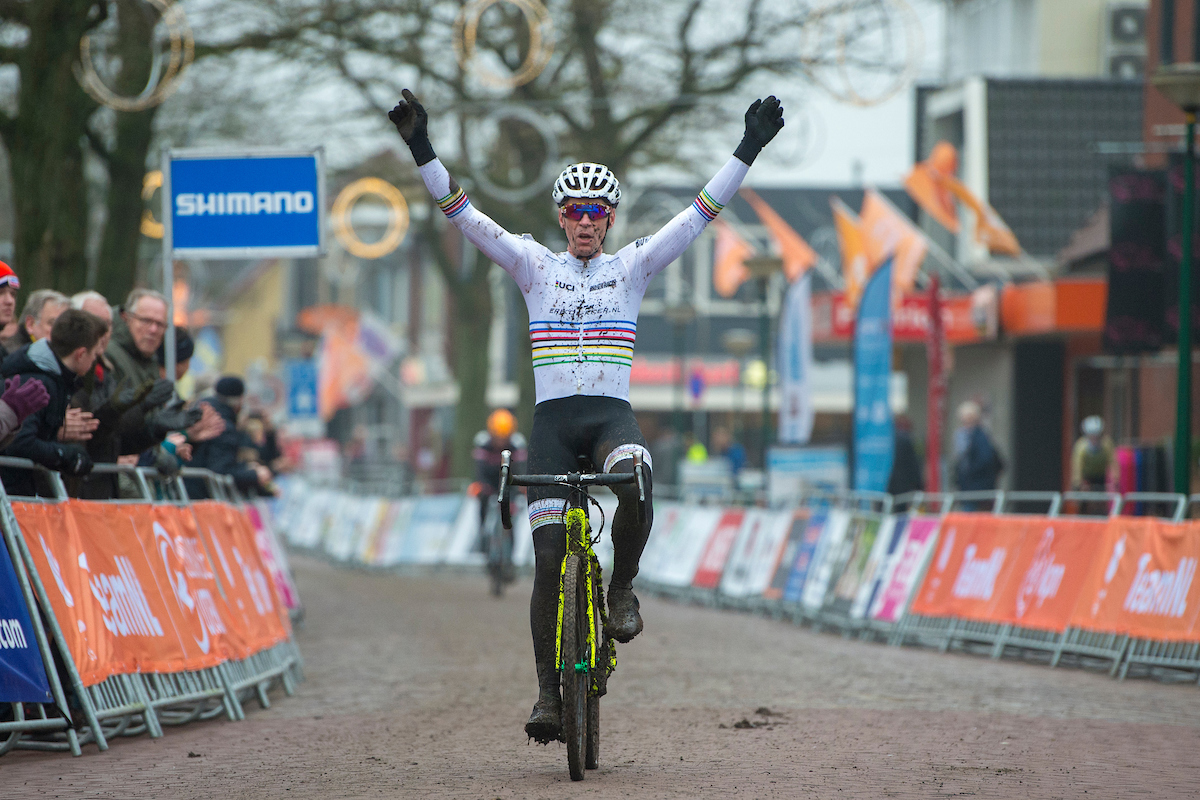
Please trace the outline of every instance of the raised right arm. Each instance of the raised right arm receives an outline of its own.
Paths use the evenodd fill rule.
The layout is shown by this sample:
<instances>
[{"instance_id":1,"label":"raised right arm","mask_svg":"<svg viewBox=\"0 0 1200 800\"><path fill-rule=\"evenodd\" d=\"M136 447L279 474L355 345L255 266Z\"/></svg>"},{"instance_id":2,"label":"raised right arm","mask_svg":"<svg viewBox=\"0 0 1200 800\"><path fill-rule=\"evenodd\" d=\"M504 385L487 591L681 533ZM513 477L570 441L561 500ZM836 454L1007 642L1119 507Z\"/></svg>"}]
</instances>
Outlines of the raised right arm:
<instances>
[{"instance_id":1,"label":"raised right arm","mask_svg":"<svg viewBox=\"0 0 1200 800\"><path fill-rule=\"evenodd\" d=\"M422 177L431 195L451 223L462 232L469 241L520 283L524 283L528 254L528 242L506 230L485 214L475 208L463 190L445 168L437 157L419 166Z\"/></svg>"},{"instance_id":2,"label":"raised right arm","mask_svg":"<svg viewBox=\"0 0 1200 800\"><path fill-rule=\"evenodd\" d=\"M529 240L511 234L486 215L474 208L465 193L436 156L428 137L427 112L410 90L403 89L403 99L388 115L411 151L427 188L445 215L464 235L469 241L514 278L523 289L528 289Z\"/></svg>"}]
</instances>

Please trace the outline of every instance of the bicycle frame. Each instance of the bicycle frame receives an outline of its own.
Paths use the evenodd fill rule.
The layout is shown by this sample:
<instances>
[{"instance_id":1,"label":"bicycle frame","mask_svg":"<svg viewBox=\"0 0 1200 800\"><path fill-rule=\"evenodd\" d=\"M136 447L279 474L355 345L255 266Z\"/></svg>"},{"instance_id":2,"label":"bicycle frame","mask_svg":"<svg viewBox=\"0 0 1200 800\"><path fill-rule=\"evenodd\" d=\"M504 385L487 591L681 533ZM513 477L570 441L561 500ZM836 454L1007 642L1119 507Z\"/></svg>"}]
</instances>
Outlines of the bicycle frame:
<instances>
[{"instance_id":1,"label":"bicycle frame","mask_svg":"<svg viewBox=\"0 0 1200 800\"><path fill-rule=\"evenodd\" d=\"M636 483L638 487L638 518L644 521L646 499L644 467L640 454L634 454L634 471L630 473L584 473L576 472L554 475L511 475L511 452L505 449L502 453L500 483L497 501L500 506L502 523L507 530L512 528L509 494L509 486L562 486L570 489L564 517L567 540L566 553L560 567L559 594L556 629L556 663L561 669L572 665L577 671L594 670L599 647L596 626L597 599L594 595L593 586L600 583L601 569L593 548L586 504L590 501L588 490L591 486L614 486ZM561 652L564 597L563 585L567 560L572 555L580 555L585 566L589 626L588 635L589 660L587 664L563 665ZM606 616L602 600L600 606L601 616ZM611 656L615 661L615 649L610 645Z\"/></svg>"}]
</instances>

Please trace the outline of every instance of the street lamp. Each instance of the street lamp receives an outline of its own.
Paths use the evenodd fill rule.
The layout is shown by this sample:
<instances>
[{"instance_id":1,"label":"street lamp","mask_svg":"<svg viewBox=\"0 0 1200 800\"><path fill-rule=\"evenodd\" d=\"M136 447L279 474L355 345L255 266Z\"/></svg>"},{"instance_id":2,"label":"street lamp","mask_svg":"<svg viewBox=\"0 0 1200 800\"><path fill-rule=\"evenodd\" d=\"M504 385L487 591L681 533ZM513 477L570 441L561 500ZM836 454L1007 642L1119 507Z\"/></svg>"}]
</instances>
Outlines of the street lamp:
<instances>
[{"instance_id":1,"label":"street lamp","mask_svg":"<svg viewBox=\"0 0 1200 800\"><path fill-rule=\"evenodd\" d=\"M734 403L734 436L741 441L744 436L744 420L745 410L743 401L744 367L745 358L755 347L757 341L755 335L752 331L740 328L726 330L722 337L722 343L726 351L730 353L736 360L738 364L738 378ZM742 418L739 424L739 416Z\"/></svg>"},{"instance_id":2,"label":"street lamp","mask_svg":"<svg viewBox=\"0 0 1200 800\"><path fill-rule=\"evenodd\" d=\"M771 437L771 424L769 404L770 382L770 323L768 307L768 289L771 276L782 270L783 262L782 258L775 256L755 256L746 259L744 263L751 275L759 280L761 291L760 332L760 352L762 361L766 369L766 377L762 389L762 467L766 469L768 448Z\"/></svg>"},{"instance_id":3,"label":"street lamp","mask_svg":"<svg viewBox=\"0 0 1200 800\"><path fill-rule=\"evenodd\" d=\"M1191 278L1193 256L1192 247L1194 204L1195 116L1200 108L1200 63L1184 63L1162 66L1150 81L1160 92L1184 111L1186 123L1185 136L1185 182L1182 206L1183 222L1181 235L1182 255L1178 285L1179 289L1178 308L1179 319L1178 334L1177 410L1174 450L1174 483L1176 492L1187 494L1190 490L1191 444Z\"/></svg>"},{"instance_id":4,"label":"street lamp","mask_svg":"<svg viewBox=\"0 0 1200 800\"><path fill-rule=\"evenodd\" d=\"M676 380L673 419L673 426L678 437L681 442L684 431L683 409L684 411L685 361L686 329L696 315L694 307L687 300L683 300L677 304L669 306L665 309L664 315L673 325L675 336L675 353L678 364L678 372Z\"/></svg>"}]
</instances>

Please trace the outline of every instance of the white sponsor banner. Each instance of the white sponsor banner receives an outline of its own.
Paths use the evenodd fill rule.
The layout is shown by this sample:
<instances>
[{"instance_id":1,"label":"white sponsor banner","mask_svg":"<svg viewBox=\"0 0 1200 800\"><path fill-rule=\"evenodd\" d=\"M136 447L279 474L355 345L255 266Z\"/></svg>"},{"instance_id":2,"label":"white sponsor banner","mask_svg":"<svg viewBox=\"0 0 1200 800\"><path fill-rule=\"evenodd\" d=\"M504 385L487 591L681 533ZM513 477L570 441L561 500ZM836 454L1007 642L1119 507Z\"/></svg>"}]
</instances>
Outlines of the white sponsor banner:
<instances>
[{"instance_id":1,"label":"white sponsor banner","mask_svg":"<svg viewBox=\"0 0 1200 800\"><path fill-rule=\"evenodd\" d=\"M818 544L805 582L801 601L803 606L810 611L817 611L824 605L825 597L833 579L836 566L844 561L842 550L846 542L846 536L851 517L850 513L844 510L835 509L830 511L820 540Z\"/></svg>"},{"instance_id":2,"label":"white sponsor banner","mask_svg":"<svg viewBox=\"0 0 1200 800\"><path fill-rule=\"evenodd\" d=\"M759 596L769 583L782 545L791 521L791 512L770 511L763 509L750 509L746 513L738 536L725 567L719 589L721 593L733 597Z\"/></svg>"},{"instance_id":3,"label":"white sponsor banner","mask_svg":"<svg viewBox=\"0 0 1200 800\"><path fill-rule=\"evenodd\" d=\"M780 382L779 442L789 444L806 444L810 439L814 418L810 378L813 360L811 283L812 279L810 271L790 285L786 293L779 326L778 371Z\"/></svg>"},{"instance_id":4,"label":"white sponsor banner","mask_svg":"<svg viewBox=\"0 0 1200 800\"><path fill-rule=\"evenodd\" d=\"M660 532L664 539L665 553L658 566L654 580L665 585L676 586L690 586L709 539L723 513L721 507L694 506L683 508L671 527L666 527ZM656 517L654 529L658 531L659 525Z\"/></svg>"},{"instance_id":5,"label":"white sponsor banner","mask_svg":"<svg viewBox=\"0 0 1200 800\"><path fill-rule=\"evenodd\" d=\"M858 591L848 613L852 619L863 619L883 580L885 568L891 555L899 544L905 526L898 523L898 518L888 515L882 520L861 578Z\"/></svg>"}]
</instances>

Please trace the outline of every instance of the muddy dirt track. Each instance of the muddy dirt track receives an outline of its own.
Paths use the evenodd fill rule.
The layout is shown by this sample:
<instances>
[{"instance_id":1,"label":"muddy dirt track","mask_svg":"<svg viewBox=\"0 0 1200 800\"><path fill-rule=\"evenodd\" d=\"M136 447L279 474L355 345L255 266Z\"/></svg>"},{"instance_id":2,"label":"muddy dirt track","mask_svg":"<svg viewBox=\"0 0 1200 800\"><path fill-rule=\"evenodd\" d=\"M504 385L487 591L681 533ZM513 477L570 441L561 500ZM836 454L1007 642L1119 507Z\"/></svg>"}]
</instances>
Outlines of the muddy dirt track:
<instances>
[{"instance_id":1,"label":"muddy dirt track","mask_svg":"<svg viewBox=\"0 0 1200 800\"><path fill-rule=\"evenodd\" d=\"M0 798L415 798L735 797L826 798L939 797L1056 798L1195 797L1200 782L1200 688L1143 681L1120 682L1086 672L856 642L755 617L673 604L643 596L646 633L619 651L620 663L603 706L601 767L580 784L569 781L563 747L529 745L521 729L536 695L527 622L528 583L520 583L500 602L488 597L483 577L456 575L403 576L361 572L298 557L293 565L310 614L298 637L308 676L293 699L274 691L269 711L249 703L245 722L218 720L169 729L161 740L120 739L103 755L89 745L84 757L24 752L0 757Z\"/></svg>"}]
</instances>

